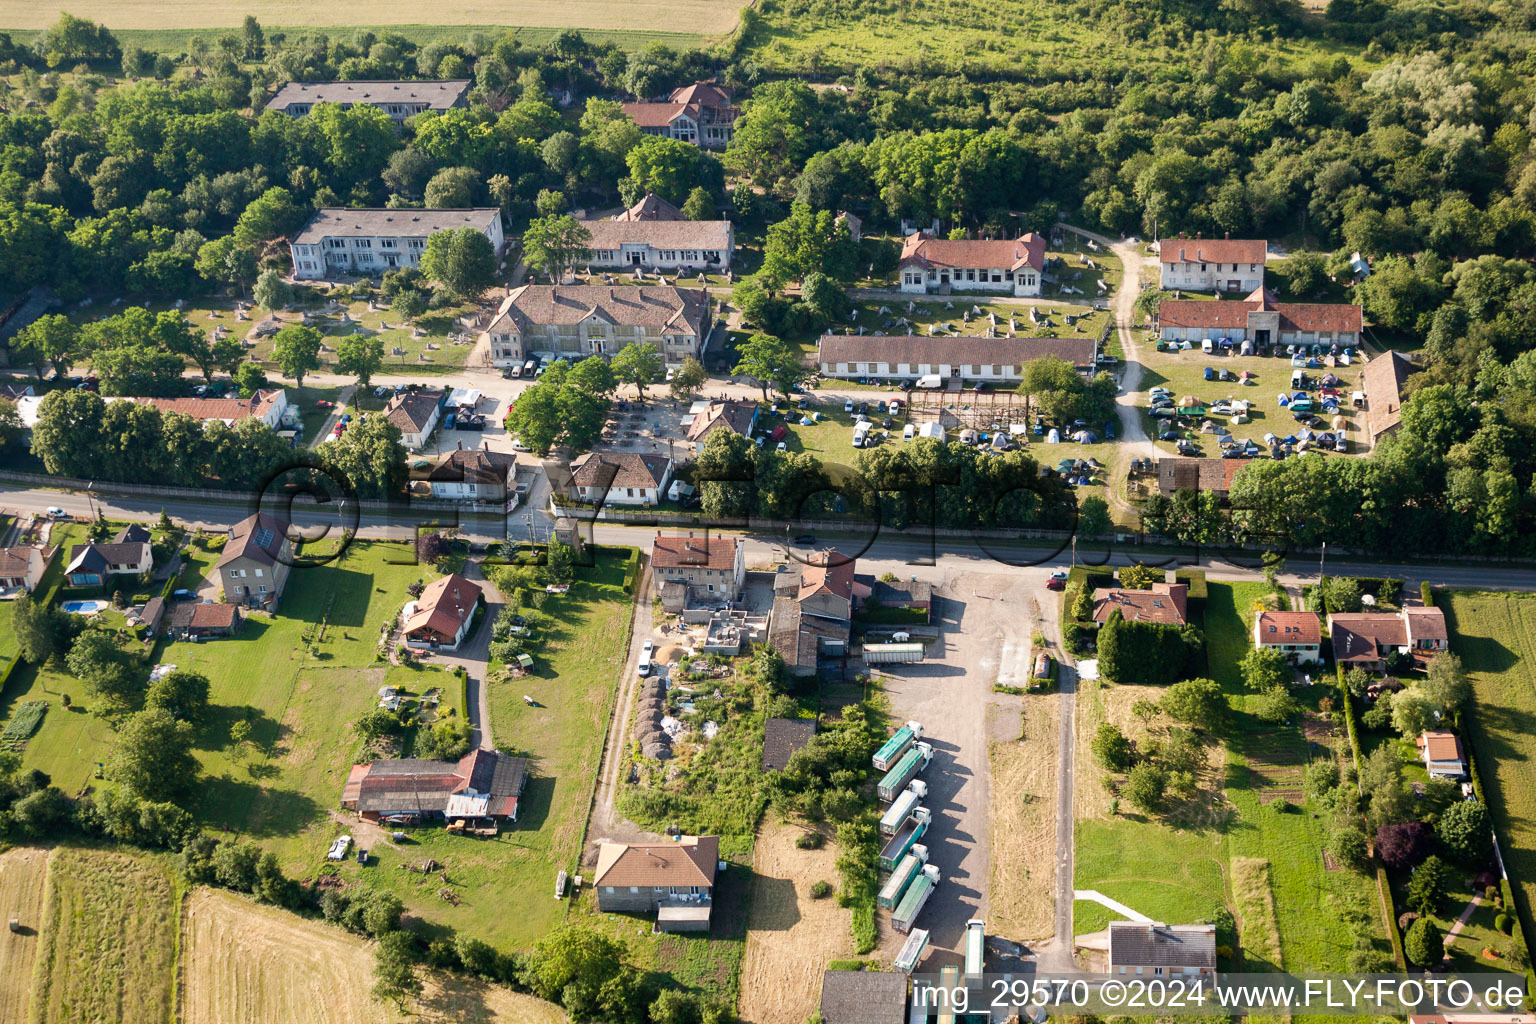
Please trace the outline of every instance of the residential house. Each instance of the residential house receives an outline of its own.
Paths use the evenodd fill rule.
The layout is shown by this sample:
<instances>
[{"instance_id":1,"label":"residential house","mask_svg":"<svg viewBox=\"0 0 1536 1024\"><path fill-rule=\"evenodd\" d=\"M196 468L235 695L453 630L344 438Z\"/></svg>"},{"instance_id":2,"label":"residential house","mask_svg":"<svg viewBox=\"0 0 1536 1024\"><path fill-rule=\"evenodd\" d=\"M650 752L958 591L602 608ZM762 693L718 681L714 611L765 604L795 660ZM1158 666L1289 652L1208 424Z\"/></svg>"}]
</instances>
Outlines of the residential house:
<instances>
[{"instance_id":1,"label":"residential house","mask_svg":"<svg viewBox=\"0 0 1536 1024\"><path fill-rule=\"evenodd\" d=\"M399 391L387 401L383 415L400 429L402 446L412 450L419 449L427 445L440 420L445 394L440 390Z\"/></svg>"},{"instance_id":2,"label":"residential house","mask_svg":"<svg viewBox=\"0 0 1536 1024\"><path fill-rule=\"evenodd\" d=\"M819 1006L819 1019L825 1024L906 1024L908 1017L908 977L899 971L827 970L823 976L823 984Z\"/></svg>"},{"instance_id":3,"label":"residential house","mask_svg":"<svg viewBox=\"0 0 1536 1024\"><path fill-rule=\"evenodd\" d=\"M617 505L655 505L659 503L672 473L673 463L669 456L618 452L591 452L580 456L570 464L572 474L568 497L572 500L590 504Z\"/></svg>"},{"instance_id":4,"label":"residential house","mask_svg":"<svg viewBox=\"0 0 1536 1024\"><path fill-rule=\"evenodd\" d=\"M708 600L736 600L745 581L744 553L745 545L740 538L706 534L696 536L690 530L686 535L664 535L658 532L654 540L651 555L651 569L658 595L666 584L684 587L684 603L701 598Z\"/></svg>"},{"instance_id":5,"label":"residential house","mask_svg":"<svg viewBox=\"0 0 1536 1024\"><path fill-rule=\"evenodd\" d=\"M1361 379L1368 435L1374 445L1384 437L1396 432L1401 423L1403 387L1408 377L1417 369L1408 355L1394 349L1370 359L1362 370Z\"/></svg>"},{"instance_id":6,"label":"residential house","mask_svg":"<svg viewBox=\"0 0 1536 1024\"><path fill-rule=\"evenodd\" d=\"M454 651L464 639L474 620L474 615L481 602L483 590L479 585L456 573L452 573L427 585L420 596L406 605L402 615L402 633L405 644L415 649Z\"/></svg>"},{"instance_id":7,"label":"residential house","mask_svg":"<svg viewBox=\"0 0 1536 1024\"><path fill-rule=\"evenodd\" d=\"M269 513L256 513L242 520L234 526L215 566L221 585L225 601L273 610L279 601L294 559L292 544L287 535L288 523Z\"/></svg>"},{"instance_id":8,"label":"residential house","mask_svg":"<svg viewBox=\"0 0 1536 1024\"><path fill-rule=\"evenodd\" d=\"M668 367L678 367L687 356L700 357L711 325L709 293L703 289L682 289L668 285L527 285L511 290L487 330L493 365L513 367L537 352L574 362L593 354L611 357L631 342L654 343Z\"/></svg>"},{"instance_id":9,"label":"residential house","mask_svg":"<svg viewBox=\"0 0 1536 1024\"><path fill-rule=\"evenodd\" d=\"M1033 360L1049 356L1063 359L1082 372L1093 370L1097 356L1097 342L1092 338L1013 338L849 335L829 334L820 337L816 361L823 376L842 379L871 377L914 379L934 374L946 379L986 381L1015 386L1022 378L1024 366Z\"/></svg>"},{"instance_id":10,"label":"residential house","mask_svg":"<svg viewBox=\"0 0 1536 1024\"><path fill-rule=\"evenodd\" d=\"M169 627L172 633L183 639L201 640L232 637L238 633L244 621L239 605L220 602L197 602L183 601L173 603L170 608ZM154 611L146 606L145 622L149 622L149 612Z\"/></svg>"},{"instance_id":11,"label":"residential house","mask_svg":"<svg viewBox=\"0 0 1536 1024\"><path fill-rule=\"evenodd\" d=\"M232 427L241 420L255 418L273 430L279 429L285 412L290 408L285 388L259 389L248 398L235 397L221 398L163 398L137 397L125 399L143 405L151 405L165 413L174 412L184 414L205 425L216 420Z\"/></svg>"},{"instance_id":12,"label":"residential house","mask_svg":"<svg viewBox=\"0 0 1536 1024\"><path fill-rule=\"evenodd\" d=\"M764 723L765 734L762 761L762 771L781 771L785 769L794 753L805 748L816 733L816 723L814 719L803 719L769 718Z\"/></svg>"},{"instance_id":13,"label":"residential house","mask_svg":"<svg viewBox=\"0 0 1536 1024\"><path fill-rule=\"evenodd\" d=\"M906 237L898 263L901 291L911 293L990 292L1022 297L1039 297L1042 289L1046 240L1032 231L1013 240L939 239L924 230Z\"/></svg>"},{"instance_id":14,"label":"residential house","mask_svg":"<svg viewBox=\"0 0 1536 1024\"><path fill-rule=\"evenodd\" d=\"M514 454L483 449L460 449L443 453L427 475L431 496L436 499L488 502L503 502L514 492L517 460Z\"/></svg>"},{"instance_id":15,"label":"residential house","mask_svg":"<svg viewBox=\"0 0 1536 1024\"><path fill-rule=\"evenodd\" d=\"M841 621L851 621L856 599L855 572L856 560L842 555L833 548L808 554L801 567L796 600L804 613Z\"/></svg>"},{"instance_id":16,"label":"residential house","mask_svg":"<svg viewBox=\"0 0 1536 1024\"><path fill-rule=\"evenodd\" d=\"M1416 744L1430 778L1443 778L1458 782L1467 775L1465 754L1459 737L1447 730L1425 730L1417 737Z\"/></svg>"},{"instance_id":17,"label":"residential house","mask_svg":"<svg viewBox=\"0 0 1536 1024\"><path fill-rule=\"evenodd\" d=\"M665 101L642 101L623 104L624 111L644 133L670 138L711 149L725 149L733 135L733 127L740 110L731 103L731 94L714 82L697 82L673 91Z\"/></svg>"},{"instance_id":18,"label":"residential house","mask_svg":"<svg viewBox=\"0 0 1536 1024\"><path fill-rule=\"evenodd\" d=\"M138 534L126 534L126 530L118 535L126 539L73 545L70 560L65 569L65 576L71 586L82 587L107 586L113 576L139 576L150 571L153 565L151 545L147 539L134 539Z\"/></svg>"},{"instance_id":19,"label":"residential house","mask_svg":"<svg viewBox=\"0 0 1536 1024\"><path fill-rule=\"evenodd\" d=\"M0 548L0 596L8 597L34 591L39 583L53 552L35 545Z\"/></svg>"},{"instance_id":20,"label":"residential house","mask_svg":"<svg viewBox=\"0 0 1536 1024\"><path fill-rule=\"evenodd\" d=\"M840 224L848 231L850 238L854 243L860 242L862 235L862 219L849 211L841 211L836 216L835 223Z\"/></svg>"},{"instance_id":21,"label":"residential house","mask_svg":"<svg viewBox=\"0 0 1536 1024\"><path fill-rule=\"evenodd\" d=\"M1330 614L1327 619L1336 664L1381 672L1391 654L1411 654L1421 662L1448 648L1448 633L1442 609L1430 607L1413 607L1394 612L1370 612Z\"/></svg>"},{"instance_id":22,"label":"residential house","mask_svg":"<svg viewBox=\"0 0 1536 1024\"><path fill-rule=\"evenodd\" d=\"M671 214L677 209L649 195L634 206L612 219L578 221L590 234L588 266L595 269L622 268L723 271L729 269L734 245L733 227L728 219L696 221Z\"/></svg>"},{"instance_id":23,"label":"residential house","mask_svg":"<svg viewBox=\"0 0 1536 1024\"><path fill-rule=\"evenodd\" d=\"M419 759L382 759L352 767L343 791L341 805L357 812L362 819L392 823L447 820L494 819L517 820L518 806L527 778L527 760L480 747L454 762Z\"/></svg>"},{"instance_id":24,"label":"residential house","mask_svg":"<svg viewBox=\"0 0 1536 1024\"><path fill-rule=\"evenodd\" d=\"M1251 341L1256 345L1322 344L1356 348L1360 343L1362 328L1361 306L1345 303L1281 303L1268 289L1258 288L1239 301L1161 300L1157 314L1158 337L1169 342L1229 339L1233 342Z\"/></svg>"},{"instance_id":25,"label":"residential house","mask_svg":"<svg viewBox=\"0 0 1536 1024\"><path fill-rule=\"evenodd\" d=\"M1217 957L1214 925L1168 925L1158 922L1114 921L1110 923L1108 947L1109 975L1120 976L1212 978L1215 974Z\"/></svg>"},{"instance_id":26,"label":"residential house","mask_svg":"<svg viewBox=\"0 0 1536 1024\"><path fill-rule=\"evenodd\" d=\"M1125 621L1180 626L1187 624L1188 602L1188 585L1183 583L1154 583L1149 589L1143 590L1120 588L1097 588L1093 597L1093 621L1101 624L1107 621L1112 613L1118 609Z\"/></svg>"},{"instance_id":27,"label":"residential house","mask_svg":"<svg viewBox=\"0 0 1536 1024\"><path fill-rule=\"evenodd\" d=\"M1160 285L1163 290L1226 291L1249 293L1264 286L1267 243L1262 240L1203 239L1197 236L1194 240L1181 237L1163 239L1159 246L1161 273Z\"/></svg>"},{"instance_id":28,"label":"residential house","mask_svg":"<svg viewBox=\"0 0 1536 1024\"><path fill-rule=\"evenodd\" d=\"M328 82L286 82L265 105L265 109L279 111L291 117L307 116L318 103L338 104L343 110L362 104L377 107L398 123L412 116L428 111L444 112L450 109L468 107L467 95L473 83L468 80L417 80L397 81L356 80Z\"/></svg>"},{"instance_id":29,"label":"residential house","mask_svg":"<svg viewBox=\"0 0 1536 1024\"><path fill-rule=\"evenodd\" d=\"M505 246L500 208L426 209L339 208L328 207L317 210L289 243L295 279L310 280L350 274L381 274L391 269L418 268L429 237L439 231L471 227L486 235L499 257Z\"/></svg>"},{"instance_id":30,"label":"residential house","mask_svg":"<svg viewBox=\"0 0 1536 1024\"><path fill-rule=\"evenodd\" d=\"M685 439L701 448L711 433L723 429L741 436L750 436L759 416L759 406L755 401L727 400L726 401L701 403L701 407L694 411L685 434Z\"/></svg>"},{"instance_id":31,"label":"residential house","mask_svg":"<svg viewBox=\"0 0 1536 1024\"><path fill-rule=\"evenodd\" d=\"M677 842L649 844L598 843L598 862L591 882L597 893L600 913L657 913L657 928L662 931L708 931L714 884L718 865L718 836L684 836Z\"/></svg>"},{"instance_id":32,"label":"residential house","mask_svg":"<svg viewBox=\"0 0 1536 1024\"><path fill-rule=\"evenodd\" d=\"M1318 614L1308 611L1271 611L1265 610L1256 615L1254 627L1254 643L1257 648L1280 650L1292 664L1306 663L1313 664L1320 662L1321 626Z\"/></svg>"},{"instance_id":33,"label":"residential house","mask_svg":"<svg viewBox=\"0 0 1536 1024\"><path fill-rule=\"evenodd\" d=\"M1208 459L1181 457L1161 457L1157 464L1159 494L1169 497L1184 489L1213 492L1224 499L1230 491L1237 473L1253 460L1247 459Z\"/></svg>"}]
</instances>

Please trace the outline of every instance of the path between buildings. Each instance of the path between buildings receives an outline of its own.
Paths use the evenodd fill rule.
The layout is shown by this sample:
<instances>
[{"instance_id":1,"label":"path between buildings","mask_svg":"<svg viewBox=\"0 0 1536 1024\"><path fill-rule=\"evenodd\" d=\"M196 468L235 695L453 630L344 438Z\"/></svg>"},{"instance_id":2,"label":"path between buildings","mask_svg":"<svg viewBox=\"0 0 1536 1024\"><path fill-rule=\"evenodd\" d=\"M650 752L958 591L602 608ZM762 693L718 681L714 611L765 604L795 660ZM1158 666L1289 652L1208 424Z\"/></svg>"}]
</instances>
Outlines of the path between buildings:
<instances>
[{"instance_id":1,"label":"path between buildings","mask_svg":"<svg viewBox=\"0 0 1536 1024\"><path fill-rule=\"evenodd\" d=\"M1095 890L1074 890L1072 894L1074 900L1083 900L1095 902L1135 922L1142 923L1151 923L1152 919L1109 897Z\"/></svg>"},{"instance_id":2,"label":"path between buildings","mask_svg":"<svg viewBox=\"0 0 1536 1024\"><path fill-rule=\"evenodd\" d=\"M495 750L489 711L487 672L492 625L505 603L505 598L493 582L486 578L479 563L470 560L466 565L463 575L483 588L485 607L480 623L473 634L465 639L458 650L437 654L432 662L450 670L461 666L466 672L467 716L472 730L471 743L481 749Z\"/></svg>"}]
</instances>

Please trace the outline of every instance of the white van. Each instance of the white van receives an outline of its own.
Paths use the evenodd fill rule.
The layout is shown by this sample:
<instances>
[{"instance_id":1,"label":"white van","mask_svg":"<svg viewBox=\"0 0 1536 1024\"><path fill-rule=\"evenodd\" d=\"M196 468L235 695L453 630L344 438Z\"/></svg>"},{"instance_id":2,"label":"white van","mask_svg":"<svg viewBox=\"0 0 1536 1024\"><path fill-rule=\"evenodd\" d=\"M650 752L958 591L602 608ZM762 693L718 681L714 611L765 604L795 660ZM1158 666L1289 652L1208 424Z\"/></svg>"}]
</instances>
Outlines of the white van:
<instances>
[{"instance_id":1,"label":"white van","mask_svg":"<svg viewBox=\"0 0 1536 1024\"><path fill-rule=\"evenodd\" d=\"M1201 347L1203 353L1210 354L1214 352L1214 342L1211 338L1202 339Z\"/></svg>"},{"instance_id":2,"label":"white van","mask_svg":"<svg viewBox=\"0 0 1536 1024\"><path fill-rule=\"evenodd\" d=\"M916 382L915 386L920 389L937 389L943 386L943 381L940 375L936 374L930 374L919 377Z\"/></svg>"},{"instance_id":3,"label":"white van","mask_svg":"<svg viewBox=\"0 0 1536 1024\"><path fill-rule=\"evenodd\" d=\"M654 650L654 642L647 638L642 646L637 665L637 674L642 677L648 676L651 672L652 664L651 658Z\"/></svg>"},{"instance_id":4,"label":"white van","mask_svg":"<svg viewBox=\"0 0 1536 1024\"><path fill-rule=\"evenodd\" d=\"M853 447L860 448L865 447L871 429L873 425L871 422L866 420L857 424L854 429L852 442Z\"/></svg>"},{"instance_id":5,"label":"white van","mask_svg":"<svg viewBox=\"0 0 1536 1024\"><path fill-rule=\"evenodd\" d=\"M917 429L916 424L909 422L904 426L902 437L904 441L911 441L916 434Z\"/></svg>"}]
</instances>

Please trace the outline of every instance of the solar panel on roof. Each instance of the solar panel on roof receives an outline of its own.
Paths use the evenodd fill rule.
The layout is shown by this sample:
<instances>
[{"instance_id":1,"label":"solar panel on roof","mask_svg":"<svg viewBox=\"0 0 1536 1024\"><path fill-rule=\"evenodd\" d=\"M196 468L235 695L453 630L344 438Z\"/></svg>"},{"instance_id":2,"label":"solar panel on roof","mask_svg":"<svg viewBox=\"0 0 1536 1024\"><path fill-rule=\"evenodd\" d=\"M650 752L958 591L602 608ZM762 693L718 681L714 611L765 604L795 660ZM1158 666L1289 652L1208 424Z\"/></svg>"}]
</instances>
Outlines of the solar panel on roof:
<instances>
[{"instance_id":1,"label":"solar panel on roof","mask_svg":"<svg viewBox=\"0 0 1536 1024\"><path fill-rule=\"evenodd\" d=\"M256 540L259 547L266 548L270 548L275 540L275 534L269 529L262 527L257 530L256 535Z\"/></svg>"}]
</instances>

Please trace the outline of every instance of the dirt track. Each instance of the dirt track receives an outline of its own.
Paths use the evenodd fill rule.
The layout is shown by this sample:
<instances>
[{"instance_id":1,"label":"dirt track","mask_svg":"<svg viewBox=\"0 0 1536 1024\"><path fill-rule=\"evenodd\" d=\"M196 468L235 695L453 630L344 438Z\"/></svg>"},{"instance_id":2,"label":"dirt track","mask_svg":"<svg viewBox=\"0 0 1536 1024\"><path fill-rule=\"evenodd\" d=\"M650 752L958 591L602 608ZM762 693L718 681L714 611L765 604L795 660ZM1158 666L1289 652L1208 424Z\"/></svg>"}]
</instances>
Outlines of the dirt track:
<instances>
[{"instance_id":1,"label":"dirt track","mask_svg":"<svg viewBox=\"0 0 1536 1024\"><path fill-rule=\"evenodd\" d=\"M752 898L741 979L740 1017L750 1024L802 1024L818 1006L822 973L830 960L853 957L849 910L838 907L834 897L812 900L808 890L818 879L837 885L835 844L829 842L819 850L797 850L793 842L805 829L775 822L766 823L755 847Z\"/></svg>"},{"instance_id":2,"label":"dirt track","mask_svg":"<svg viewBox=\"0 0 1536 1024\"><path fill-rule=\"evenodd\" d=\"M33 984L33 967L37 950L43 906L44 885L51 851L37 848L17 848L0 855L0 904L7 918L18 919L24 930L20 932L0 931L0 1024L18 1024L28 1020Z\"/></svg>"}]
</instances>

